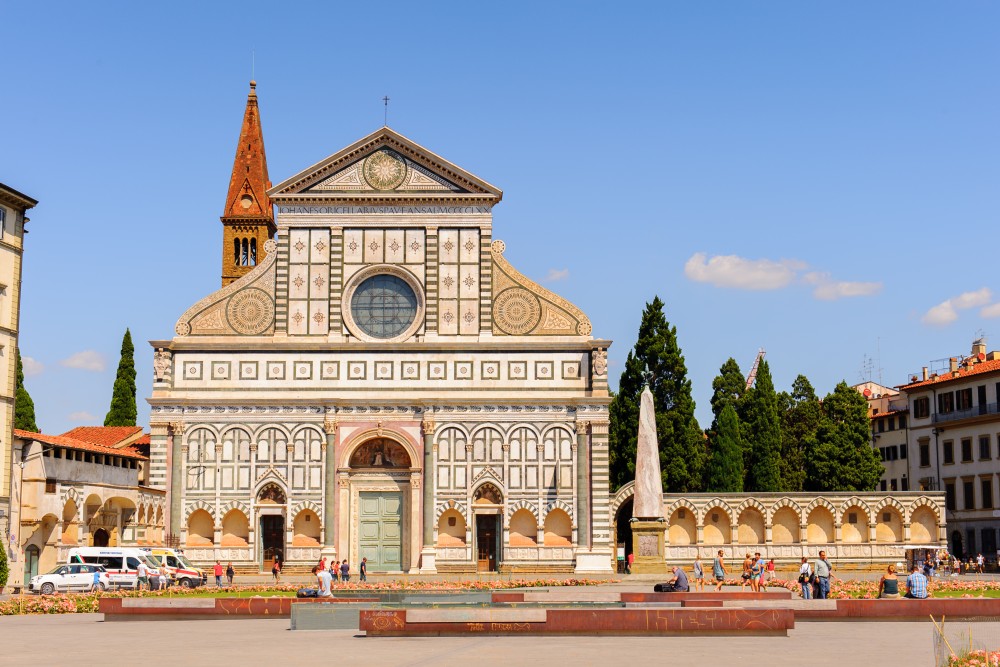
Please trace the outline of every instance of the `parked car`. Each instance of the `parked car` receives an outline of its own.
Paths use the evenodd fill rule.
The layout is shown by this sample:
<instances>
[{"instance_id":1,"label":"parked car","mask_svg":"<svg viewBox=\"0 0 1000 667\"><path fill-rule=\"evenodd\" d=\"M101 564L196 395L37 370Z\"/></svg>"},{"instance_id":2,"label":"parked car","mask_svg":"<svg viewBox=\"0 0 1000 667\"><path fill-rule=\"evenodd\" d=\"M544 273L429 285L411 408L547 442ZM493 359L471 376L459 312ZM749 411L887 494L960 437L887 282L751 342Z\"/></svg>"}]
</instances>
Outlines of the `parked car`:
<instances>
[{"instance_id":1,"label":"parked car","mask_svg":"<svg viewBox=\"0 0 1000 667\"><path fill-rule=\"evenodd\" d=\"M110 585L109 575L103 566L88 564L68 564L58 566L48 573L32 577L29 583L29 591L33 593L51 594L57 591L69 591L73 590L82 591L90 590L94 583L94 572L98 572L98 589L102 591L107 589Z\"/></svg>"}]
</instances>

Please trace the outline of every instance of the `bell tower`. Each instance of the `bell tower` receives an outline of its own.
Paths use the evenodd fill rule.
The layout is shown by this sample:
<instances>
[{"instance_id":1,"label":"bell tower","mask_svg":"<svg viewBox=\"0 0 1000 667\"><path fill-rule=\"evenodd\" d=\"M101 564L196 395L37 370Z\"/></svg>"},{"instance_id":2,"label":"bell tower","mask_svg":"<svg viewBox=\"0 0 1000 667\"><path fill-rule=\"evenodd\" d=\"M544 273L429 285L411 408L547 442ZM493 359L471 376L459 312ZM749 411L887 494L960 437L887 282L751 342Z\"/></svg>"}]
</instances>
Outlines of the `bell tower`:
<instances>
[{"instance_id":1,"label":"bell tower","mask_svg":"<svg viewBox=\"0 0 1000 667\"><path fill-rule=\"evenodd\" d=\"M255 81L251 81L245 111L223 215L220 218L223 224L222 264L222 287L250 272L265 256L264 243L276 233L272 203L266 192L271 186L268 175Z\"/></svg>"}]
</instances>

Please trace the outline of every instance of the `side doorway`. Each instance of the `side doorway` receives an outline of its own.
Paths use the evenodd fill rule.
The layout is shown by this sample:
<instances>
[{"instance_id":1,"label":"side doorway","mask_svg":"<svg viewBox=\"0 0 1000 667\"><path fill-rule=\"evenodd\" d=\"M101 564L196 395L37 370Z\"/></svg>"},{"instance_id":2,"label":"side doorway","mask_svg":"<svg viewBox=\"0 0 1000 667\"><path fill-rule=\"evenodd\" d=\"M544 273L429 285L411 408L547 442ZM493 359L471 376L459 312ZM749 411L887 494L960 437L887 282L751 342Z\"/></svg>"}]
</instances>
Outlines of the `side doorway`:
<instances>
[{"instance_id":1,"label":"side doorway","mask_svg":"<svg viewBox=\"0 0 1000 667\"><path fill-rule=\"evenodd\" d=\"M500 514L476 514L476 536L477 572L494 572L498 569L500 533Z\"/></svg>"},{"instance_id":2,"label":"side doorway","mask_svg":"<svg viewBox=\"0 0 1000 667\"><path fill-rule=\"evenodd\" d=\"M272 563L276 557L280 562L284 560L285 523L283 515L264 515L260 516L261 561L262 569L269 570Z\"/></svg>"}]
</instances>

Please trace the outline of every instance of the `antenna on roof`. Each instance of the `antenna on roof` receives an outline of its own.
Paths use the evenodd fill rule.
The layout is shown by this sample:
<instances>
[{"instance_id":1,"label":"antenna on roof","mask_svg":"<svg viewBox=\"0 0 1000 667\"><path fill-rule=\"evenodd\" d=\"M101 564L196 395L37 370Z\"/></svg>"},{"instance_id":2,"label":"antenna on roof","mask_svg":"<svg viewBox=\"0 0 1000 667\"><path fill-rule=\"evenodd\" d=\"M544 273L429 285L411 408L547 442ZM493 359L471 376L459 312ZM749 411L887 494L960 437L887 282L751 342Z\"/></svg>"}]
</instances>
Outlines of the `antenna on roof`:
<instances>
[{"instance_id":1,"label":"antenna on roof","mask_svg":"<svg viewBox=\"0 0 1000 667\"><path fill-rule=\"evenodd\" d=\"M384 103L384 126L388 127L387 126L387 110L390 99L388 96L385 96L381 99Z\"/></svg>"},{"instance_id":2,"label":"antenna on roof","mask_svg":"<svg viewBox=\"0 0 1000 667\"><path fill-rule=\"evenodd\" d=\"M255 80L255 51L253 48L251 52L252 66L252 71L251 80Z\"/></svg>"}]
</instances>

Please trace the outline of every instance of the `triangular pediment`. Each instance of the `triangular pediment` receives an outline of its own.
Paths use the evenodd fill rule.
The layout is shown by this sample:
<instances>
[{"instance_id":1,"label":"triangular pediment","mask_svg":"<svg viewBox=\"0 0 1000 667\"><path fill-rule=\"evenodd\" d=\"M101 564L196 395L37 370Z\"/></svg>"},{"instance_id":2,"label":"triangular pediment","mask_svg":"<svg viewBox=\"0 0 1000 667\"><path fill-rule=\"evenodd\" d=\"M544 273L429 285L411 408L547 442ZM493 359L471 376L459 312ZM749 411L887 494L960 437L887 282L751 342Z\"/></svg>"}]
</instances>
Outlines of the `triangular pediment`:
<instances>
[{"instance_id":1,"label":"triangular pediment","mask_svg":"<svg viewBox=\"0 0 1000 667\"><path fill-rule=\"evenodd\" d=\"M472 196L485 197L499 201L503 195L501 190L388 128L384 127L271 188L267 193L273 198L292 197L304 195L314 197L354 196L358 195L396 197Z\"/></svg>"}]
</instances>

